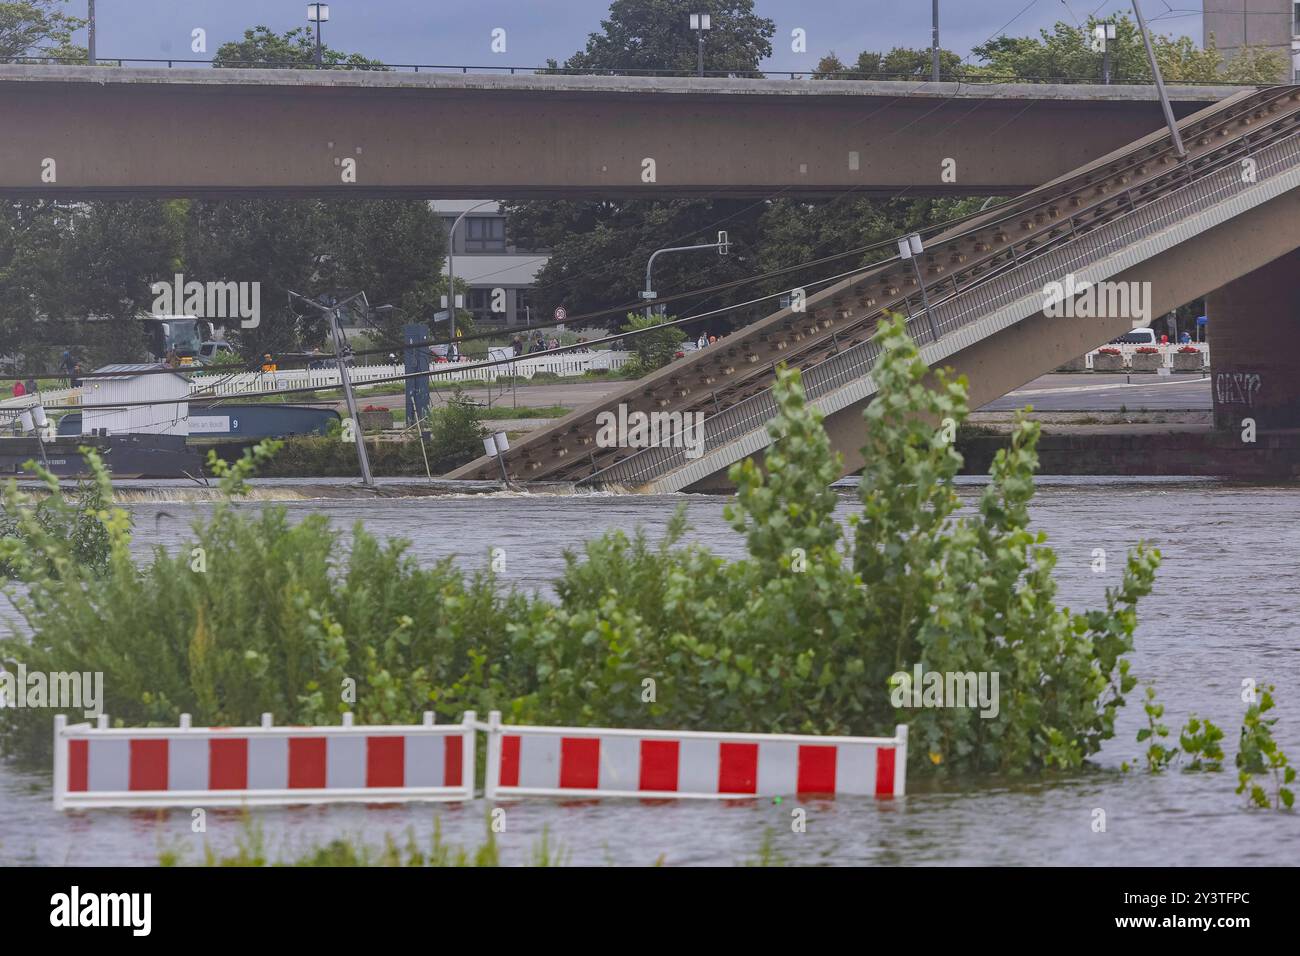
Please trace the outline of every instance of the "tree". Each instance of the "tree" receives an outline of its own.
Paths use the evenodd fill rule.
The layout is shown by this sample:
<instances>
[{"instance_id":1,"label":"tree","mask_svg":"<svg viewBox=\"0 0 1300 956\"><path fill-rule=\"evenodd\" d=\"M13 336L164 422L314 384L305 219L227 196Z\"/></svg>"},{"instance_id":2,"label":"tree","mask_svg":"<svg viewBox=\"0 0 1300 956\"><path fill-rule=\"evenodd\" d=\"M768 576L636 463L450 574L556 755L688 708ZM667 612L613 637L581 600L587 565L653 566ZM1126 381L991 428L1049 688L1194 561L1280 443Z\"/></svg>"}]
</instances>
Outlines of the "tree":
<instances>
[{"instance_id":1,"label":"tree","mask_svg":"<svg viewBox=\"0 0 1300 956\"><path fill-rule=\"evenodd\" d=\"M1092 17L1080 28L1058 21L1051 32L1042 29L1038 38L1001 36L972 49L984 64L971 72L989 77L1048 82L1076 79L1101 80L1102 54L1092 49L1093 27L1113 21L1118 36L1109 44L1114 82L1149 83L1152 77L1140 31L1132 19L1122 16L1107 21ZM1164 79L1170 82L1217 83L1221 82L1274 83L1285 73L1285 63L1276 53L1251 47L1225 67L1223 56L1215 48L1212 34L1204 49L1198 48L1190 38L1152 34L1153 47Z\"/></svg>"},{"instance_id":2,"label":"tree","mask_svg":"<svg viewBox=\"0 0 1300 956\"><path fill-rule=\"evenodd\" d=\"M417 321L432 325L445 285L441 271L447 248L445 231L439 218L426 201L419 200L346 200L322 204L321 217L324 244L331 252L322 263L320 279L327 286L343 291L365 291L371 306L391 305L396 308L374 320L380 338L390 348L404 341L401 326ZM458 328L465 328L458 314Z\"/></svg>"},{"instance_id":3,"label":"tree","mask_svg":"<svg viewBox=\"0 0 1300 956\"><path fill-rule=\"evenodd\" d=\"M238 343L246 357L297 350L303 346L324 343L324 320L312 309L300 315L289 307L289 291L313 295L318 268L329 251L324 242L319 203L314 200L198 200L189 204L185 225L184 270L188 278L203 281L259 282L259 325L246 329L233 323L225 329L227 337Z\"/></svg>"},{"instance_id":4,"label":"tree","mask_svg":"<svg viewBox=\"0 0 1300 956\"><path fill-rule=\"evenodd\" d=\"M543 314L563 304L572 317L627 304L639 298L649 257L659 248L715 242L718 229L728 229L733 254L721 257L711 250L662 256L654 265L653 284L660 297L746 277L754 271L753 252L759 239L757 228L764 206L748 200L689 200L663 201L531 201L505 203L511 237L522 247L550 249L550 259L537 276L533 300ZM683 316L745 299L744 289L731 289L674 302L671 308ZM621 318L621 314L594 319L594 324L608 328Z\"/></svg>"},{"instance_id":5,"label":"tree","mask_svg":"<svg viewBox=\"0 0 1300 956\"><path fill-rule=\"evenodd\" d=\"M311 31L304 27L293 28L281 36L266 26L260 25L244 31L242 40L224 43L218 49L213 59L213 67L301 68L314 66L316 61L316 41ZM387 70L382 63L354 53L350 54L331 49L322 43L321 52L322 65L338 68Z\"/></svg>"},{"instance_id":6,"label":"tree","mask_svg":"<svg viewBox=\"0 0 1300 956\"><path fill-rule=\"evenodd\" d=\"M563 63L566 70L583 72L612 71L651 71L693 76L697 69L697 34L689 28L690 14L710 13L713 27L705 35L704 59L706 72L757 76L759 63L773 52L770 41L775 32L774 21L755 15L753 0L612 0L608 18L600 23L604 32L589 34L586 48Z\"/></svg>"},{"instance_id":7,"label":"tree","mask_svg":"<svg viewBox=\"0 0 1300 956\"><path fill-rule=\"evenodd\" d=\"M89 320L73 335L67 327L61 330L66 342L76 342L92 366L105 361L138 361L148 356L147 337L137 316L150 311L155 297L150 286L156 281L169 280L182 264L185 201L133 200L89 203L75 208L66 223L62 304L63 316Z\"/></svg>"},{"instance_id":8,"label":"tree","mask_svg":"<svg viewBox=\"0 0 1300 956\"><path fill-rule=\"evenodd\" d=\"M813 75L813 79L849 78L866 79L926 81L932 78L933 63L931 50L925 49L895 47L886 54L868 51L861 53L853 64L847 66L840 61L833 51L819 62ZM942 77L949 79L961 69L961 59L954 51L940 50L940 68Z\"/></svg>"},{"instance_id":9,"label":"tree","mask_svg":"<svg viewBox=\"0 0 1300 956\"><path fill-rule=\"evenodd\" d=\"M77 59L86 57L86 48L73 45L71 39L74 32L84 26L87 21L64 13L65 0L20 0L20 2L0 2L0 59L20 57L59 59Z\"/></svg>"}]
</instances>

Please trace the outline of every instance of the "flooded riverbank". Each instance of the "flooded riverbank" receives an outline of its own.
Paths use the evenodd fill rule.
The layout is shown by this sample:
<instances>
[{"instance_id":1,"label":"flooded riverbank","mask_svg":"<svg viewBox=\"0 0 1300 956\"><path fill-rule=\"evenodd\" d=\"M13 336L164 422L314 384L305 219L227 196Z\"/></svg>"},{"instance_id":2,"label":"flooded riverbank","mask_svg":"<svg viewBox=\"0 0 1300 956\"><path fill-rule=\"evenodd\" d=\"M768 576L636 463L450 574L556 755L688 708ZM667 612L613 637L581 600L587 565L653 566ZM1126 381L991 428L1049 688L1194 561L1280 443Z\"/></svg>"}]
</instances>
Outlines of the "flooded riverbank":
<instances>
[{"instance_id":1,"label":"flooded riverbank","mask_svg":"<svg viewBox=\"0 0 1300 956\"><path fill-rule=\"evenodd\" d=\"M566 851L570 862L597 864L733 864L755 857L767 829L778 853L793 863L1066 864L1232 865L1294 862L1300 850L1300 815L1247 810L1235 789L1235 774L1120 773L1119 764L1139 756L1135 733L1144 720L1136 695L1118 718L1116 734L1084 773L1026 781L986 780L928 785L913 774L908 797L898 800L671 802L604 801L599 803L516 802L507 806L507 831L500 836L505 863L526 863L544 828ZM1192 711L1223 726L1229 766L1242 713L1241 681L1247 677L1277 685L1277 739L1294 760L1300 756L1300 580L1289 570L1300 562L1300 540L1289 531L1300 506L1300 488L1236 486L1189 480L1043 479L1032 510L1035 527L1047 532L1058 554L1058 602L1077 609L1100 606L1104 588L1119 582L1125 549L1144 537L1165 554L1155 591L1141 606L1132 670L1143 680L1154 680L1175 732ZM728 558L741 555L743 543L721 517L725 499L716 497L583 495L569 497L508 494L419 499L302 500L285 503L293 517L321 511L344 530L360 519L376 535L407 537L422 564L454 554L465 567L483 567L492 547L505 549L504 581L526 589L545 589L563 566L563 550L607 529L642 527L658 538L673 507L685 502L693 538ZM237 813L208 813L208 834L191 834L189 813L108 811L60 815L52 810L48 777L0 764L0 863L153 864L161 851L186 846L194 859L206 839L215 848L232 848L246 830ZM412 827L425 844L436 812L449 842L475 846L483 840L485 805L480 801L463 806L337 807L258 811L271 858L288 857L341 834L376 842ZM188 521L212 508L207 503L142 501L131 504L140 556L157 544L174 549L189 539ZM841 489L838 513L843 520L858 507L850 487ZM791 832L791 809L808 810L807 833ZM1108 552L1106 573L1091 571L1096 547ZM959 486L968 507L979 492L978 480ZM1092 830L1097 809L1106 811L1106 833ZM8 605L0 609L0 628L15 628Z\"/></svg>"}]
</instances>

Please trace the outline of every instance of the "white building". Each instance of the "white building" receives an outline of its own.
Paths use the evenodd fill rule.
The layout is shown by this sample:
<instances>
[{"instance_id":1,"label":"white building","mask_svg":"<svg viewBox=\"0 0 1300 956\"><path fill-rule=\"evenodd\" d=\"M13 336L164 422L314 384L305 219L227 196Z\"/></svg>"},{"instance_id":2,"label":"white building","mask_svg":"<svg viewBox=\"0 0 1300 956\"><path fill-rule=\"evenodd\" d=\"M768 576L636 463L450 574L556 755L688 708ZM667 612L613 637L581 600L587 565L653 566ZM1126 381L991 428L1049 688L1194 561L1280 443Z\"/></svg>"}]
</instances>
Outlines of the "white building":
<instances>
[{"instance_id":1,"label":"white building","mask_svg":"<svg viewBox=\"0 0 1300 956\"><path fill-rule=\"evenodd\" d=\"M457 228L453 248L455 278L469 286L469 293L461 308L472 313L476 323L524 324L537 315L529 296L537 274L550 258L544 251L522 250L509 243L506 218L498 202L489 202L479 206L480 200L435 200L430 205L443 221L445 230L449 230L459 215L472 208ZM494 293L503 310L493 312ZM447 275L447 266L444 262L443 275Z\"/></svg>"},{"instance_id":2,"label":"white building","mask_svg":"<svg viewBox=\"0 0 1300 956\"><path fill-rule=\"evenodd\" d=\"M81 380L82 435L140 433L188 436L188 410L189 380L181 373L162 364L114 364L98 369L96 373L109 373L102 377L88 377ZM140 405L124 404L138 402L157 402L161 404ZM125 403L117 407L111 407L116 402ZM96 405L109 407L91 408Z\"/></svg>"}]
</instances>

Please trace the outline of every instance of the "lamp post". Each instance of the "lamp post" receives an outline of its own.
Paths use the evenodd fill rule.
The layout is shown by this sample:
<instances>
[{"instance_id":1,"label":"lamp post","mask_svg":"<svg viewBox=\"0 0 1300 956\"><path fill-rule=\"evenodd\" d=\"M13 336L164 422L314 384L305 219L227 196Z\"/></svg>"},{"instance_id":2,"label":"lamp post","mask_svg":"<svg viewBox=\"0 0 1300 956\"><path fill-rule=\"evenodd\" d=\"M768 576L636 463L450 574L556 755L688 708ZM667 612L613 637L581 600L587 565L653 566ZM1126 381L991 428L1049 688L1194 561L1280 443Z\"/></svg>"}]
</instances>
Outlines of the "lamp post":
<instances>
[{"instance_id":1,"label":"lamp post","mask_svg":"<svg viewBox=\"0 0 1300 956\"><path fill-rule=\"evenodd\" d=\"M932 81L938 84L941 80L940 49L939 38L939 0L933 0L932 9Z\"/></svg>"},{"instance_id":2,"label":"lamp post","mask_svg":"<svg viewBox=\"0 0 1300 956\"><path fill-rule=\"evenodd\" d=\"M1116 40L1116 26L1112 21L1095 25L1094 31L1093 46L1094 51L1103 52L1102 78L1103 84L1107 85L1111 83L1111 41Z\"/></svg>"},{"instance_id":3,"label":"lamp post","mask_svg":"<svg viewBox=\"0 0 1300 956\"><path fill-rule=\"evenodd\" d=\"M711 14L705 14L691 14L689 20L691 29L697 32L698 65L697 72L699 77L704 77L704 32L711 30Z\"/></svg>"},{"instance_id":4,"label":"lamp post","mask_svg":"<svg viewBox=\"0 0 1300 956\"><path fill-rule=\"evenodd\" d=\"M911 260L915 275L922 294L924 308L932 336L932 340L937 341L938 335L932 314L924 281L919 267L918 258L923 251L923 244L920 235L915 233L898 240L898 246L901 258Z\"/></svg>"},{"instance_id":5,"label":"lamp post","mask_svg":"<svg viewBox=\"0 0 1300 956\"><path fill-rule=\"evenodd\" d=\"M87 0L87 37L88 65L97 65L96 46L96 33L95 0Z\"/></svg>"},{"instance_id":6,"label":"lamp post","mask_svg":"<svg viewBox=\"0 0 1300 956\"><path fill-rule=\"evenodd\" d=\"M448 292L449 352L455 348L456 330L454 276L454 251L456 230L462 220L471 212L483 206L492 204L496 200L486 200L472 205L462 212L454 221L449 231L448 244ZM457 348L456 356L459 360L459 353Z\"/></svg>"},{"instance_id":7,"label":"lamp post","mask_svg":"<svg viewBox=\"0 0 1300 956\"><path fill-rule=\"evenodd\" d=\"M322 52L320 24L329 20L329 5L325 3L308 3L307 8L307 20L316 24L315 35L316 40L315 61L317 70L322 67Z\"/></svg>"},{"instance_id":8,"label":"lamp post","mask_svg":"<svg viewBox=\"0 0 1300 956\"><path fill-rule=\"evenodd\" d=\"M658 295L653 290L651 272L654 261L660 255L665 253L709 249L717 249L720 256L729 254L729 244L728 233L722 229L718 233L718 242L711 244L703 244L680 247L670 247L657 250L650 257L647 263L646 274L646 286L644 291L640 294L641 298L647 300L646 317L651 318L653 314L653 307L651 303Z\"/></svg>"}]
</instances>

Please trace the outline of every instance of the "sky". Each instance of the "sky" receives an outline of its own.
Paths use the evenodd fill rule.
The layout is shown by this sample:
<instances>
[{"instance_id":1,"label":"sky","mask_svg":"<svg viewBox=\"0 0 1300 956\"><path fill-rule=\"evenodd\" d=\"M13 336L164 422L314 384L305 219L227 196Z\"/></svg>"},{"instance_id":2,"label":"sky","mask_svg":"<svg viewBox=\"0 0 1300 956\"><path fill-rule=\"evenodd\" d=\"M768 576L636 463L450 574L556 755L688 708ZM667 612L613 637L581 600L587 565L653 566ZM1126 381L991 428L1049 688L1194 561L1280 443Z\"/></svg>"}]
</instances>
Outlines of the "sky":
<instances>
[{"instance_id":1,"label":"sky","mask_svg":"<svg viewBox=\"0 0 1300 956\"><path fill-rule=\"evenodd\" d=\"M550 56L561 61L580 49L608 11L610 0L333 0L321 37L332 47L392 63L538 67ZM239 38L248 27L264 25L280 32L306 24L306 0L97 0L97 54L103 58L208 58L222 42ZM831 50L847 62L864 50L887 50L893 46L929 47L931 26L931 0L756 0L756 13L775 20L774 54L762 66L771 71L806 71ZM1082 23L1091 14L1131 12L1131 0L940 0L941 45L967 56L972 48L1003 32L1010 36L1033 35L1057 22ZM1201 43L1201 0L1143 0L1143 10L1156 32L1187 35ZM207 54L191 52L191 32L198 27L206 31ZM807 53L792 53L791 34L797 27L807 32ZM506 52L491 51L492 30L505 29ZM86 0L67 0L68 12L84 16Z\"/></svg>"}]
</instances>

